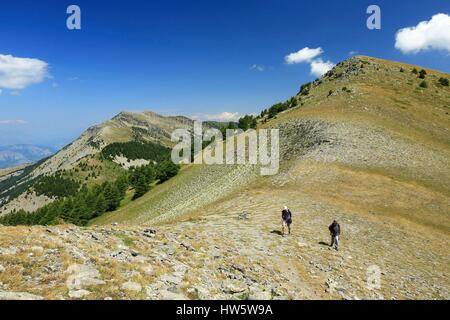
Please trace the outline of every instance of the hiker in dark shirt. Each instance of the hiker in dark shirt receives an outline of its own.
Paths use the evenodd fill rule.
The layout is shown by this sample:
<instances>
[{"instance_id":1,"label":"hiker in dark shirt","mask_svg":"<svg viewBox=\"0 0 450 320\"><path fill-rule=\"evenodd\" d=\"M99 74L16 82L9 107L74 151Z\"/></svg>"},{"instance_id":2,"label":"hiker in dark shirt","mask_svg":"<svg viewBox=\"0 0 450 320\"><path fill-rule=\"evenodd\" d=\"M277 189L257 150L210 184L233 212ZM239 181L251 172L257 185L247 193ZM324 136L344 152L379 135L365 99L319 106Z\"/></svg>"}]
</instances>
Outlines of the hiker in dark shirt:
<instances>
[{"instance_id":1,"label":"hiker in dark shirt","mask_svg":"<svg viewBox=\"0 0 450 320\"><path fill-rule=\"evenodd\" d=\"M333 247L334 244L336 250L338 250L339 244L339 238L341 230L339 224L335 219L332 224L329 226L329 230L331 235L331 242L330 247Z\"/></svg>"},{"instance_id":2,"label":"hiker in dark shirt","mask_svg":"<svg viewBox=\"0 0 450 320\"><path fill-rule=\"evenodd\" d=\"M285 229L287 226L288 232L289 235L291 232L292 217L292 213L291 212L287 206L284 206L284 208L282 211L281 217L282 219L282 232L283 236L285 233Z\"/></svg>"}]
</instances>

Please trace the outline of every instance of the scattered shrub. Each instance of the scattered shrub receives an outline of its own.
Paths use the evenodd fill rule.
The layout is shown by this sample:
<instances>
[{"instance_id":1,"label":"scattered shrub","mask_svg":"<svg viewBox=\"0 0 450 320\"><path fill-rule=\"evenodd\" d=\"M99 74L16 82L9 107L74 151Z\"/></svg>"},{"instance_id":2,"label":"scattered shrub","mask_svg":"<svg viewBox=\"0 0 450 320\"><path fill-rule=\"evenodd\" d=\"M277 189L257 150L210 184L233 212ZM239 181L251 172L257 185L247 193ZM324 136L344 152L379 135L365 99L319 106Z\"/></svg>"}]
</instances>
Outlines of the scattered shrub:
<instances>
[{"instance_id":1,"label":"scattered shrub","mask_svg":"<svg viewBox=\"0 0 450 320\"><path fill-rule=\"evenodd\" d=\"M450 79L446 78L441 77L438 81L442 86L449 86L449 80Z\"/></svg>"},{"instance_id":2,"label":"scattered shrub","mask_svg":"<svg viewBox=\"0 0 450 320\"><path fill-rule=\"evenodd\" d=\"M424 79L419 85L419 87L424 88L428 88L428 84Z\"/></svg>"},{"instance_id":3,"label":"scattered shrub","mask_svg":"<svg viewBox=\"0 0 450 320\"><path fill-rule=\"evenodd\" d=\"M301 86L299 94L304 96L308 95L310 90L311 84L312 83L306 83Z\"/></svg>"},{"instance_id":4,"label":"scattered shrub","mask_svg":"<svg viewBox=\"0 0 450 320\"><path fill-rule=\"evenodd\" d=\"M425 78L427 74L427 73L423 68L419 73L419 78L421 79L425 79Z\"/></svg>"},{"instance_id":5,"label":"scattered shrub","mask_svg":"<svg viewBox=\"0 0 450 320\"><path fill-rule=\"evenodd\" d=\"M277 114L286 110L289 108L289 103L287 102L282 102L278 103L269 108L268 113L268 118L272 118L276 116Z\"/></svg>"}]
</instances>

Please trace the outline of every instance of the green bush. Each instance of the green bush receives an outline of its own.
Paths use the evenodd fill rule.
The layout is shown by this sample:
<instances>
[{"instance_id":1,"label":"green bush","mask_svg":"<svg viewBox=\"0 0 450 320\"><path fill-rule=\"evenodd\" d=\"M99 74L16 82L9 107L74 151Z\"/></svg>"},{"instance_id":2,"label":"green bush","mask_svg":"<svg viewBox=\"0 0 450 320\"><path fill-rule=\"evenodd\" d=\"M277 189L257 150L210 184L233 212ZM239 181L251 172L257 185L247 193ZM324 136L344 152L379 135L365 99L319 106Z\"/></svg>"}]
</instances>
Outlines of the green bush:
<instances>
[{"instance_id":1,"label":"green bush","mask_svg":"<svg viewBox=\"0 0 450 320\"><path fill-rule=\"evenodd\" d=\"M419 73L419 78L421 79L425 79L425 78L427 74L427 73L423 68Z\"/></svg>"},{"instance_id":2,"label":"green bush","mask_svg":"<svg viewBox=\"0 0 450 320\"><path fill-rule=\"evenodd\" d=\"M312 83L307 83L301 86L299 94L304 96L308 95L310 90L311 84Z\"/></svg>"},{"instance_id":3,"label":"green bush","mask_svg":"<svg viewBox=\"0 0 450 320\"><path fill-rule=\"evenodd\" d=\"M441 77L438 81L439 81L439 83L443 86L449 86L449 80L450 79L446 78Z\"/></svg>"},{"instance_id":4,"label":"green bush","mask_svg":"<svg viewBox=\"0 0 450 320\"><path fill-rule=\"evenodd\" d=\"M277 114L286 110L289 109L290 105L290 102L288 101L284 102L281 102L274 105L269 108L268 113L268 117L271 118L275 117Z\"/></svg>"},{"instance_id":5,"label":"green bush","mask_svg":"<svg viewBox=\"0 0 450 320\"><path fill-rule=\"evenodd\" d=\"M419 85L419 87L424 88L428 88L428 84L424 79Z\"/></svg>"}]
</instances>

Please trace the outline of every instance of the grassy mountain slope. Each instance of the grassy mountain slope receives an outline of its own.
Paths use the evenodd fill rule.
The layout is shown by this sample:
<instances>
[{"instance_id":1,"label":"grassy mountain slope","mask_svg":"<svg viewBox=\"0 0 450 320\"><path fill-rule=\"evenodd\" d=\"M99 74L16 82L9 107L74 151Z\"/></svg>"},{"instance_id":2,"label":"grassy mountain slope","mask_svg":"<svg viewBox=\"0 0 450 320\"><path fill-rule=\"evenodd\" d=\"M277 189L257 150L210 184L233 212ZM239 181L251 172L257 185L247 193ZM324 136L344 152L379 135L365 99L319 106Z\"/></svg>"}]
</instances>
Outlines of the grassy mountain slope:
<instances>
[{"instance_id":1,"label":"grassy mountain slope","mask_svg":"<svg viewBox=\"0 0 450 320\"><path fill-rule=\"evenodd\" d=\"M250 166L214 166L192 165L184 167L177 176L120 210L101 216L90 229L69 226L0 228L1 281L8 289L0 289L0 297L30 293L36 298L82 298L209 299L446 299L450 298L450 260L447 253L450 242L450 115L450 89L438 83L438 79L450 75L426 69L427 88L419 87L422 80L412 70L419 67L367 57L355 57L342 63L295 98L297 106L279 114L273 119L261 119L259 127L280 128L282 161L279 174L269 177L258 176L257 168ZM280 210L285 204L293 211L293 230L290 236L280 237ZM342 226L340 251L330 250L328 225L336 218ZM72 280L87 274L89 279L74 288Z\"/></svg>"},{"instance_id":2,"label":"grassy mountain slope","mask_svg":"<svg viewBox=\"0 0 450 320\"><path fill-rule=\"evenodd\" d=\"M450 75L427 69L427 88L420 88L421 79L412 70L419 67L367 57L355 57L340 64L323 78L311 84L308 95L296 95L298 106L260 123L260 128L281 128L281 173L272 177L258 177L253 170L243 170L237 176L246 183L230 181L225 176L232 175L236 168L192 165L186 168L169 184L165 185L126 208L103 216L93 222L100 225L113 222L130 225L145 224L154 225L165 234L171 233L198 249L182 260L191 267L183 283L214 296L221 297L227 272L235 273L233 266L237 265L245 271L239 274L236 283L251 295L264 290L278 292L282 298L343 298L430 299L450 297L450 259L445 253L450 241L450 88L438 84L438 79ZM327 227L334 218L340 222L343 230L341 250L337 252L328 248L329 238ZM280 238L280 209L287 204L294 213L293 235ZM371 287L368 283L371 270L380 270L380 286ZM221 183L203 186L202 181Z\"/></svg>"},{"instance_id":3,"label":"grassy mountain slope","mask_svg":"<svg viewBox=\"0 0 450 320\"><path fill-rule=\"evenodd\" d=\"M254 180L256 186L271 180L277 181L283 177L290 184L295 177L297 168L303 168L308 161L320 177L322 168L329 170L327 164L332 164L341 170L330 170L350 180L371 181L381 179L386 186L382 188L370 188L370 183L366 183L373 196L361 203L363 207L373 206L373 210L391 211L397 215L448 230L449 222L443 213L448 204L450 169L448 160L450 155L450 107L449 88L438 84L438 78L449 76L429 69L426 77L429 87L425 89L418 87L422 80L410 71L416 67L367 57L356 57L342 63L322 79L312 84L308 95L296 95L299 106L284 112L259 126L263 128L281 128L282 157L282 171L277 177ZM254 170L244 170L247 174L239 173L240 179L246 183L237 183L226 177L238 169L232 166L215 166L191 165L168 185L160 186L156 192L141 199L131 206L102 217L96 223L117 221L127 223L172 220L174 215L188 215L197 209L239 190L240 185L247 185L248 180L253 180ZM360 188L352 197L344 196L345 201L360 203L365 188ZM387 205L386 200L393 190L404 192L404 200L394 199ZM339 187L325 183L324 187L333 198L341 194ZM211 186L210 181L221 181ZM319 140L328 142L319 144Z\"/></svg>"}]
</instances>

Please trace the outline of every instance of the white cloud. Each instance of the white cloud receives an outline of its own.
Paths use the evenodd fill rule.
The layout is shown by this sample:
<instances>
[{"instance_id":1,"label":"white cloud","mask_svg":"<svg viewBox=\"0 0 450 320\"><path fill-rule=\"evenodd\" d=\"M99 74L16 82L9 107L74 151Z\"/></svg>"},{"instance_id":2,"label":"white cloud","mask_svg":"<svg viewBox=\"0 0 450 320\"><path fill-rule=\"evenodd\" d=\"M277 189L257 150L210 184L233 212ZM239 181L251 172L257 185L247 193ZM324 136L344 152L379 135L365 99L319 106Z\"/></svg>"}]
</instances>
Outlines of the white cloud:
<instances>
[{"instance_id":1,"label":"white cloud","mask_svg":"<svg viewBox=\"0 0 450 320\"><path fill-rule=\"evenodd\" d=\"M324 61L320 58L316 58L324 52L321 46L315 49L311 49L306 47L297 52L289 54L285 58L286 63L291 64L299 63L304 62L309 63L311 68L311 75L318 77L320 77L333 68L336 65L330 61Z\"/></svg>"},{"instance_id":2,"label":"white cloud","mask_svg":"<svg viewBox=\"0 0 450 320\"><path fill-rule=\"evenodd\" d=\"M0 118L0 125L18 125L25 124L28 123L24 120L13 120L9 119L1 120Z\"/></svg>"},{"instance_id":3,"label":"white cloud","mask_svg":"<svg viewBox=\"0 0 450 320\"><path fill-rule=\"evenodd\" d=\"M4 55L0 54L0 88L7 89L20 90L32 84L43 82L48 75L48 64L45 62L37 59L27 58L20 58L9 55Z\"/></svg>"},{"instance_id":4,"label":"white cloud","mask_svg":"<svg viewBox=\"0 0 450 320\"><path fill-rule=\"evenodd\" d=\"M295 64L305 62L309 62L316 57L322 54L323 52L322 48L320 47L313 49L306 47L296 52L292 53L291 53L285 57L285 62L288 64Z\"/></svg>"},{"instance_id":5,"label":"white cloud","mask_svg":"<svg viewBox=\"0 0 450 320\"><path fill-rule=\"evenodd\" d=\"M192 118L197 120L216 121L224 121L222 122L236 121L240 118L240 114L237 112L221 112L223 113L215 114L201 114L193 115Z\"/></svg>"},{"instance_id":6,"label":"white cloud","mask_svg":"<svg viewBox=\"0 0 450 320\"><path fill-rule=\"evenodd\" d=\"M255 64L254 64L248 69L262 72L266 69L262 66L260 66Z\"/></svg>"},{"instance_id":7,"label":"white cloud","mask_svg":"<svg viewBox=\"0 0 450 320\"><path fill-rule=\"evenodd\" d=\"M356 55L360 52L356 51L351 51L347 54L350 56Z\"/></svg>"},{"instance_id":8,"label":"white cloud","mask_svg":"<svg viewBox=\"0 0 450 320\"><path fill-rule=\"evenodd\" d=\"M422 21L416 26L404 28L399 30L396 35L396 40L395 47L400 50L405 54L417 53L421 51L432 50L446 50L450 55L450 15L441 13L435 15L428 21Z\"/></svg>"},{"instance_id":9,"label":"white cloud","mask_svg":"<svg viewBox=\"0 0 450 320\"><path fill-rule=\"evenodd\" d=\"M320 77L326 73L330 70L336 65L330 61L326 61L326 62L319 58L320 59L313 60L311 63L311 74L317 77Z\"/></svg>"}]
</instances>

